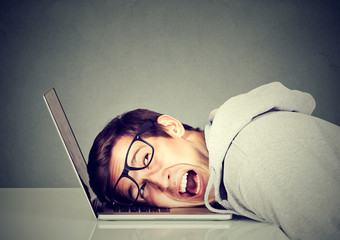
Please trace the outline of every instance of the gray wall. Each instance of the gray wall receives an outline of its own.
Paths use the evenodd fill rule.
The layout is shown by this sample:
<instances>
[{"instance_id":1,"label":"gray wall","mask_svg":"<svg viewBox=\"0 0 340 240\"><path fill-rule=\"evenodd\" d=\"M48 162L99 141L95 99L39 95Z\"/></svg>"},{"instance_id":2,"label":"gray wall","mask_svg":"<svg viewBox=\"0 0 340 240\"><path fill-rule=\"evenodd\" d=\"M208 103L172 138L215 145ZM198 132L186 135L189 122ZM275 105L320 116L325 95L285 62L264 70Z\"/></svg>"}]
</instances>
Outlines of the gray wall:
<instances>
[{"instance_id":1,"label":"gray wall","mask_svg":"<svg viewBox=\"0 0 340 240\"><path fill-rule=\"evenodd\" d=\"M248 91L262 84L274 81L280 81L290 88L298 89L309 92L316 98L317 106L314 115L340 125L339 100L340 46L340 14L338 1L277 0L183 1L82 1L78 0L58 1L16 1L10 0L2 4L0 25L1 37L0 47L1 55L0 74L1 82L1 148L0 187L74 187L78 186L68 159L41 95L52 86L56 88L86 157L96 133L113 117L123 112L141 107L151 109L172 115L189 124L203 127L210 111L232 96Z\"/></svg>"}]
</instances>

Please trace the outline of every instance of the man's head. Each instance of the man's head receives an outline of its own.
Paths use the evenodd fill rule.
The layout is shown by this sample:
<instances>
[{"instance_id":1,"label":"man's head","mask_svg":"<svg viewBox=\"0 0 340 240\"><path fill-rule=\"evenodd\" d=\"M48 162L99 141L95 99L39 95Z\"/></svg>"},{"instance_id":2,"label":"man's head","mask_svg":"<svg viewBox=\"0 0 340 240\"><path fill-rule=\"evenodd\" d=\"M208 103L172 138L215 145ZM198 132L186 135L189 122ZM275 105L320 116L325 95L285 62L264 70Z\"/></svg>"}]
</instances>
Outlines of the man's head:
<instances>
[{"instance_id":1,"label":"man's head","mask_svg":"<svg viewBox=\"0 0 340 240\"><path fill-rule=\"evenodd\" d=\"M187 125L183 124L176 119L169 116L142 109L138 109L124 114L115 118L99 133L94 142L89 155L88 170L90 177L90 184L94 191L102 201L111 201L116 197L112 195L113 189L118 179L122 174L129 146L137 133L144 124L149 121L153 123L148 128L140 137L154 149L154 153L151 164L146 168L138 171L129 171L128 175L136 182L141 190L141 193L138 198L138 202L163 207L177 207L203 205L204 193L209 176L208 165L208 154L204 139L204 133ZM145 148L140 144L134 144L129 153L130 159L145 158L148 162L151 155L151 148ZM131 182L128 178L123 178L116 189L123 196L127 198L131 191Z\"/></svg>"}]
</instances>

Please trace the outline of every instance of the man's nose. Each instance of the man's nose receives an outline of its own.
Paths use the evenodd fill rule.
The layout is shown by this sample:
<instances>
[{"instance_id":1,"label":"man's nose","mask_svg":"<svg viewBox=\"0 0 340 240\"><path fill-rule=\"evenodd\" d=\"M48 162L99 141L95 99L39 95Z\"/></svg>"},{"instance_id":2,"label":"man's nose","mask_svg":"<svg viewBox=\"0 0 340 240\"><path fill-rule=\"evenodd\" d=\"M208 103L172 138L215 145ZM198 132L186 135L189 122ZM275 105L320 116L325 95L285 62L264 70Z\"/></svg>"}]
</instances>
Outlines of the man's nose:
<instances>
[{"instance_id":1,"label":"man's nose","mask_svg":"<svg viewBox=\"0 0 340 240\"><path fill-rule=\"evenodd\" d=\"M145 177L148 182L153 185L160 189L161 191L165 191L168 189L170 181L170 172L167 170L159 170L157 171L149 171L146 175Z\"/></svg>"}]
</instances>

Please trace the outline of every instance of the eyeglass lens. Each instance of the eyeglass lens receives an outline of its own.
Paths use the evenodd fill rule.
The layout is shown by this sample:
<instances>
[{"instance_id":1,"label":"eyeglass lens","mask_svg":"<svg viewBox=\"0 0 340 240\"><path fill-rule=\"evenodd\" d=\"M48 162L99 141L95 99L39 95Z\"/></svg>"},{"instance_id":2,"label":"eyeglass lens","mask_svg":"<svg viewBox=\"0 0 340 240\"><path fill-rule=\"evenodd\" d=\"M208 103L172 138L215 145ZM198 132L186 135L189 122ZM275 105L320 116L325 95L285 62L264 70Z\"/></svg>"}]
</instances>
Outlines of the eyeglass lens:
<instances>
[{"instance_id":1,"label":"eyeglass lens","mask_svg":"<svg viewBox=\"0 0 340 240\"><path fill-rule=\"evenodd\" d=\"M142 140L135 140L132 144L127 156L127 163L128 167L137 168L141 170L147 167L150 163L152 159L153 155L153 150L151 146ZM120 203L129 204L137 200L139 192L139 186L131 178L124 176L118 182L116 186L114 194L115 194L115 200ZM132 171L134 170L129 170Z\"/></svg>"}]
</instances>

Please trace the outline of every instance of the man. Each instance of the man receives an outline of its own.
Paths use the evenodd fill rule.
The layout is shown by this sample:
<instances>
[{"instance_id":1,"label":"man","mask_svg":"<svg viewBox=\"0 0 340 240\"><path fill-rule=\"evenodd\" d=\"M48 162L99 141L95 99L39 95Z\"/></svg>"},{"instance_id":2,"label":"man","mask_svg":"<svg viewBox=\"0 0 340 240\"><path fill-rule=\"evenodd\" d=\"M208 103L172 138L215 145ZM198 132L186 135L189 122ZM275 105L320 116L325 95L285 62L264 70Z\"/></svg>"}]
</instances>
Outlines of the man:
<instances>
[{"instance_id":1,"label":"man","mask_svg":"<svg viewBox=\"0 0 340 240\"><path fill-rule=\"evenodd\" d=\"M172 117L145 110L137 110L129 112L112 120L97 137L90 152L88 167L91 186L102 201L130 204L135 203L147 204L164 207L177 207L205 205L213 212L226 212L241 215L260 221L275 223L292 239L334 239L340 232L340 127L309 115L315 109L315 101L311 95L295 90L291 90L276 82L262 86L242 95L231 98L219 108L213 111L204 132L184 124ZM216 201L220 207L212 206Z\"/></svg>"}]
</instances>

